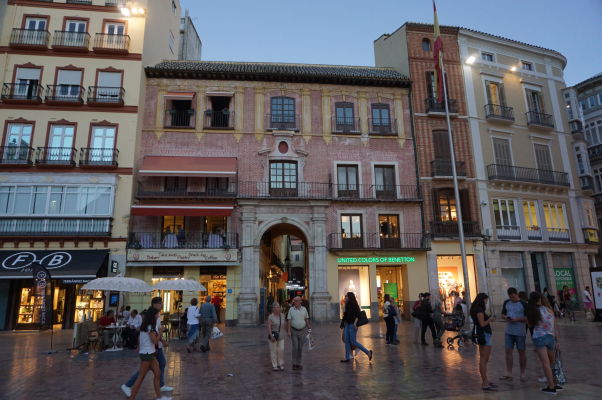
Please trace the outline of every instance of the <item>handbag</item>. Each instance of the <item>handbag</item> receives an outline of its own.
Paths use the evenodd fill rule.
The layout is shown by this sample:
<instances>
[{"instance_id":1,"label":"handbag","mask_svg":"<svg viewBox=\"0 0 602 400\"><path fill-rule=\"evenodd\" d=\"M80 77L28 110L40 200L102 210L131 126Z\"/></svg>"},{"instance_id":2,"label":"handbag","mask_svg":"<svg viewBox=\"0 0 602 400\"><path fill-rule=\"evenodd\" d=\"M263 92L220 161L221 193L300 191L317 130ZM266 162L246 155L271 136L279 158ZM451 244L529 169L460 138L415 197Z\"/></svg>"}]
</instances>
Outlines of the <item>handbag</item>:
<instances>
[{"instance_id":1,"label":"handbag","mask_svg":"<svg viewBox=\"0 0 602 400\"><path fill-rule=\"evenodd\" d=\"M560 385L564 385L567 381L566 376L563 369L560 350L556 350L555 355L555 361L552 367L552 371L554 376L555 381Z\"/></svg>"},{"instance_id":2,"label":"handbag","mask_svg":"<svg viewBox=\"0 0 602 400\"><path fill-rule=\"evenodd\" d=\"M274 339L274 340L278 341L279 339L279 335L281 328L282 319L282 315L281 314L280 318L278 331L272 331L271 334Z\"/></svg>"},{"instance_id":3,"label":"handbag","mask_svg":"<svg viewBox=\"0 0 602 400\"><path fill-rule=\"evenodd\" d=\"M358 316L357 324L356 322L357 327L359 327L365 325L369 323L369 320L365 311L361 310Z\"/></svg>"},{"instance_id":4,"label":"handbag","mask_svg":"<svg viewBox=\"0 0 602 400\"><path fill-rule=\"evenodd\" d=\"M211 335L211 339L217 339L223 337L223 333L221 331L218 327L213 327L212 333Z\"/></svg>"}]
</instances>

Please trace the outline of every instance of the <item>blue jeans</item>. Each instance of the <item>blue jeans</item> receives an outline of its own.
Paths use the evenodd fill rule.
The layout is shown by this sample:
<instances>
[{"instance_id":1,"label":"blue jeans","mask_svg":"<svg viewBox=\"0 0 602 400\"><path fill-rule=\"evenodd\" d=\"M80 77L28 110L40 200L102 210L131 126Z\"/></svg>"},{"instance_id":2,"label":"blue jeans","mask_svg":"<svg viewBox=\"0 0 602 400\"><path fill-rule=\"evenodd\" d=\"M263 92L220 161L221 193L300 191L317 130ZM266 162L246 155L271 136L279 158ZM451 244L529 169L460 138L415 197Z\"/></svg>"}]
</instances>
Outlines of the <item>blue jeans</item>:
<instances>
[{"instance_id":1,"label":"blue jeans","mask_svg":"<svg viewBox=\"0 0 602 400\"><path fill-rule=\"evenodd\" d=\"M166 359L164 355L163 348L159 348L156 352L156 356L159 364L160 370L160 385L161 387L165 386L164 379L164 371L166 364ZM136 371L132 376L126 383L126 386L131 388L134 384L138 377L140 371Z\"/></svg>"},{"instance_id":2,"label":"blue jeans","mask_svg":"<svg viewBox=\"0 0 602 400\"><path fill-rule=\"evenodd\" d=\"M345 358L348 360L352 358L351 344L352 345L361 350L367 355L369 355L369 351L362 345L358 341L357 343L356 337L357 331L353 324L344 323L344 327L345 349Z\"/></svg>"},{"instance_id":3,"label":"blue jeans","mask_svg":"<svg viewBox=\"0 0 602 400\"><path fill-rule=\"evenodd\" d=\"M192 325L188 325L188 332L187 334L188 344L193 344L196 339L197 339L199 330L199 324L194 324Z\"/></svg>"}]
</instances>

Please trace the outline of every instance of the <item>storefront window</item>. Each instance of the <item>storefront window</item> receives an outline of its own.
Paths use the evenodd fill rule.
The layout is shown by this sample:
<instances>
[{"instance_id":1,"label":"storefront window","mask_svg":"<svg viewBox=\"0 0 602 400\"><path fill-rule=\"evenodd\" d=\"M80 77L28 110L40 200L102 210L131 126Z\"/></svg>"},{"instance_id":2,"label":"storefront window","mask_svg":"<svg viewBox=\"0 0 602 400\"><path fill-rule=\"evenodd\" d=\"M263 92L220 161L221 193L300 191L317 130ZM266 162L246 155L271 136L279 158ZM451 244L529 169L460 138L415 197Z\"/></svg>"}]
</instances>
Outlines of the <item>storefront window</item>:
<instances>
[{"instance_id":1,"label":"storefront window","mask_svg":"<svg viewBox=\"0 0 602 400\"><path fill-rule=\"evenodd\" d=\"M505 293L509 287L513 287L519 291L526 291L525 276L524 263L522 253L518 252L500 252L500 260L502 283L502 293Z\"/></svg>"},{"instance_id":2,"label":"storefront window","mask_svg":"<svg viewBox=\"0 0 602 400\"><path fill-rule=\"evenodd\" d=\"M388 293L394 299L403 314L403 291L402 270L400 266L387 267L383 266L377 266L376 271L377 293L380 313L382 313L384 302L384 295Z\"/></svg>"},{"instance_id":3,"label":"storefront window","mask_svg":"<svg viewBox=\"0 0 602 400\"><path fill-rule=\"evenodd\" d=\"M451 255L447 256L437 256L438 277L440 297L444 305L445 311L452 312L455 304L455 300L465 291L464 277L461 256L457 255ZM471 299L473 301L478 292L475 270L474 258L471 254L466 257L470 289Z\"/></svg>"},{"instance_id":4,"label":"storefront window","mask_svg":"<svg viewBox=\"0 0 602 400\"><path fill-rule=\"evenodd\" d=\"M357 300L362 310L365 310L369 318L370 316L370 289L369 270L368 266L354 266L350 267L339 267L339 289L340 311L342 316L344 308L344 298L347 292L351 292L355 294Z\"/></svg>"},{"instance_id":5,"label":"storefront window","mask_svg":"<svg viewBox=\"0 0 602 400\"><path fill-rule=\"evenodd\" d=\"M80 290L83 285L76 285L76 309L74 321L76 323L86 320L91 320L96 321L101 317L104 309L103 291L84 292L80 292Z\"/></svg>"},{"instance_id":6,"label":"storefront window","mask_svg":"<svg viewBox=\"0 0 602 400\"><path fill-rule=\"evenodd\" d=\"M18 319L17 324L35 324L40 323L42 297L43 293L40 293L40 297L35 293L32 288L26 287L28 288L22 288L21 292Z\"/></svg>"}]
</instances>

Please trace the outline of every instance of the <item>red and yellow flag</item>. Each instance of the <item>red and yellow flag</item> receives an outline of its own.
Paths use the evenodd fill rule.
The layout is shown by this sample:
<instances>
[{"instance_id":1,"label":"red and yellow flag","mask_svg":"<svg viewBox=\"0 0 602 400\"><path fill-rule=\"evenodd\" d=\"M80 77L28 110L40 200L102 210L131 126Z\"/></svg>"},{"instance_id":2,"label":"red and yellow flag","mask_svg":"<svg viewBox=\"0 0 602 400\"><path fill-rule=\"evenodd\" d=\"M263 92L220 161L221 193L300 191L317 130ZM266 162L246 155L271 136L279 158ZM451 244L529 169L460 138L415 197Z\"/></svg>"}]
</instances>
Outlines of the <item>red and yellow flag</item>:
<instances>
[{"instance_id":1,"label":"red and yellow flag","mask_svg":"<svg viewBox=\"0 0 602 400\"><path fill-rule=\"evenodd\" d=\"M439 26L435 1L433 0L434 16L434 40L433 49L435 68L435 72L434 76L435 82L436 98L438 102L443 102L444 93L443 84L443 45Z\"/></svg>"}]
</instances>

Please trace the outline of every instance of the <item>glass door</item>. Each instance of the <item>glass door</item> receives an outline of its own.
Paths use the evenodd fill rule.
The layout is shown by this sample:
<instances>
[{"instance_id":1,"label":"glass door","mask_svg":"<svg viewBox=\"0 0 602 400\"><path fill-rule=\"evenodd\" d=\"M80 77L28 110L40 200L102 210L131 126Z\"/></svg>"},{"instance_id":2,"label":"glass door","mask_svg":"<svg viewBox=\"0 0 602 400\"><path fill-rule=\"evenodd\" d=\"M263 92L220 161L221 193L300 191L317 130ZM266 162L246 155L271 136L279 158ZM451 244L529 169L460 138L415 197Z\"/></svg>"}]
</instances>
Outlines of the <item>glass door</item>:
<instances>
[{"instance_id":1,"label":"glass door","mask_svg":"<svg viewBox=\"0 0 602 400\"><path fill-rule=\"evenodd\" d=\"M32 130L32 125L28 124L8 124L7 131L6 141L4 145L2 157L3 161L21 161L25 162L29 161Z\"/></svg>"},{"instance_id":2,"label":"glass door","mask_svg":"<svg viewBox=\"0 0 602 400\"><path fill-rule=\"evenodd\" d=\"M52 125L51 130L46 157L46 161L71 161L73 156L72 153L73 149L74 131L74 126L68 125Z\"/></svg>"},{"instance_id":3,"label":"glass door","mask_svg":"<svg viewBox=\"0 0 602 400\"><path fill-rule=\"evenodd\" d=\"M15 96L26 99L32 99L38 97L40 77L41 70L37 68L17 68L16 79L16 86L13 95L17 95Z\"/></svg>"},{"instance_id":4,"label":"glass door","mask_svg":"<svg viewBox=\"0 0 602 400\"><path fill-rule=\"evenodd\" d=\"M106 163L111 164L114 158L113 154L115 145L115 139L116 129L112 126L95 126L92 131L91 146L89 157L88 156L89 161Z\"/></svg>"},{"instance_id":5,"label":"glass door","mask_svg":"<svg viewBox=\"0 0 602 400\"><path fill-rule=\"evenodd\" d=\"M342 248L346 248L353 249L363 248L362 225L362 219L361 215L341 215L341 228L342 244Z\"/></svg>"}]
</instances>

